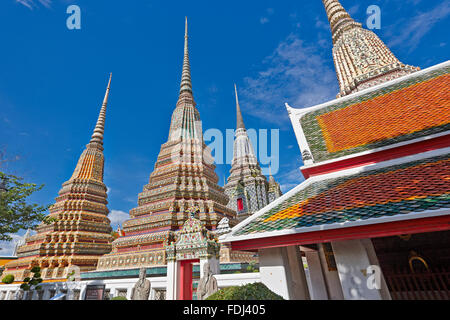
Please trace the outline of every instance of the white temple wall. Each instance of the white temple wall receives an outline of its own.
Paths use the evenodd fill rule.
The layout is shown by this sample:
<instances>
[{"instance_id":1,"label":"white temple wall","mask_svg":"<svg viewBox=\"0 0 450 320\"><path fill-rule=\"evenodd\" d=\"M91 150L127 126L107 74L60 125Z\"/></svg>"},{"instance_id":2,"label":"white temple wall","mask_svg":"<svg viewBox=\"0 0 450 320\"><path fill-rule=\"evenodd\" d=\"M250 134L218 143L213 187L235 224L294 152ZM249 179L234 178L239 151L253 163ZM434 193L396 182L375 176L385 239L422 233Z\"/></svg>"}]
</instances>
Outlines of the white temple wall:
<instances>
[{"instance_id":1,"label":"white temple wall","mask_svg":"<svg viewBox=\"0 0 450 320\"><path fill-rule=\"evenodd\" d=\"M89 280L70 283L75 289L67 288L67 282L59 283L42 283L43 299L41 300L49 300L53 292L57 294L66 289L69 296L73 295L73 290L79 290L79 300L84 300L86 289L88 285L105 285L105 290L110 292L110 297L117 297L121 293L125 293L127 299L131 299L131 296L135 283L139 280L136 278L129 279L117 279L95 280ZM220 289L232 286L239 286L257 282L261 282L260 275L259 273L243 273L239 274L219 274L215 275ZM167 285L166 277L147 278L151 283L151 291L149 300L155 300L158 291L165 292L167 293L166 289ZM0 300L15 300L15 293L19 290L20 284L12 284L10 285L0 285ZM36 291L32 296L32 300L38 300ZM22 299L26 299L25 295Z\"/></svg>"}]
</instances>

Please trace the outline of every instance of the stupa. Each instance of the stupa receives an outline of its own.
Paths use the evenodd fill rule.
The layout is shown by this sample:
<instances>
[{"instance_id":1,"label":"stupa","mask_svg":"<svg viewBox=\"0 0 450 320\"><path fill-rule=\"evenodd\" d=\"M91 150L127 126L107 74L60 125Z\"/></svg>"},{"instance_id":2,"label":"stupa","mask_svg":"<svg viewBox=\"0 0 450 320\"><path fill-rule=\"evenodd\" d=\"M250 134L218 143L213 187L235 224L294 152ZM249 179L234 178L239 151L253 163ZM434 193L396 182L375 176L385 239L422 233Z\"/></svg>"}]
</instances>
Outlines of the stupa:
<instances>
[{"instance_id":1,"label":"stupa","mask_svg":"<svg viewBox=\"0 0 450 320\"><path fill-rule=\"evenodd\" d=\"M181 228L186 220L192 216L200 220L205 227L210 230L215 230L222 218L228 218L231 226L237 224L235 212L226 206L229 200L224 191L219 185L211 150L204 144L200 115L193 97L188 46L188 27L186 18L183 66L179 96L171 120L168 141L163 144L148 184L144 186L143 191L138 198L138 206L130 211L130 218L123 223L123 235L113 242L113 249L111 253L104 256L99 261L98 270L126 269L167 264L165 246L174 241L175 232Z\"/></svg>"},{"instance_id":2,"label":"stupa","mask_svg":"<svg viewBox=\"0 0 450 320\"><path fill-rule=\"evenodd\" d=\"M107 189L103 181L104 170L103 139L106 113L111 81L110 77L96 126L90 141L81 155L71 178L63 184L55 203L50 209L49 216L57 220L49 224L41 224L36 228L37 234L26 237L25 243L17 249L18 260L12 261L5 266L4 274L13 274L17 282L29 276L30 269L35 266L40 266L43 280L52 279L66 279L72 266L78 267L81 272L95 270L100 256L111 251L112 231L108 217L107 198Z\"/></svg>"}]
</instances>

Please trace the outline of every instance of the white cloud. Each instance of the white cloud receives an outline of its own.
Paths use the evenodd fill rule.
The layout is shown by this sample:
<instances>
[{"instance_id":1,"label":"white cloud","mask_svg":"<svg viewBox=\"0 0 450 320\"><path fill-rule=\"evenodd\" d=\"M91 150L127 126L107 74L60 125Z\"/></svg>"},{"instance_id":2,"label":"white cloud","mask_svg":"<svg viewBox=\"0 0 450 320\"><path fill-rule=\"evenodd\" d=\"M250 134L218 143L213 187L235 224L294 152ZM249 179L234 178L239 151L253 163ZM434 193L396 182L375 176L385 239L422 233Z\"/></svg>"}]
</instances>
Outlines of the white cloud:
<instances>
[{"instance_id":1,"label":"white cloud","mask_svg":"<svg viewBox=\"0 0 450 320\"><path fill-rule=\"evenodd\" d=\"M269 22L270 21L268 17L265 16L260 18L260 22L261 24L265 24ZM267 11L266 12L268 16L269 16L273 15L275 11L274 10L273 8L269 8L265 10Z\"/></svg>"},{"instance_id":2,"label":"white cloud","mask_svg":"<svg viewBox=\"0 0 450 320\"><path fill-rule=\"evenodd\" d=\"M129 214L123 211L117 210L113 210L109 213L108 218L109 218L111 222L111 226L112 226L114 230L117 226L118 225L122 225L122 223L126 220L130 218Z\"/></svg>"},{"instance_id":3,"label":"white cloud","mask_svg":"<svg viewBox=\"0 0 450 320\"><path fill-rule=\"evenodd\" d=\"M256 76L249 76L244 79L245 84L242 90L244 111L265 121L269 121L282 127L289 124L288 115L283 104L287 102L294 107L305 107L315 105L334 98L338 90L338 84L332 62L331 48L320 48L315 42L311 45L307 44L296 35L292 34L281 42L271 55L264 60L259 71Z\"/></svg>"},{"instance_id":4,"label":"white cloud","mask_svg":"<svg viewBox=\"0 0 450 320\"><path fill-rule=\"evenodd\" d=\"M261 17L260 19L260 23L263 24L265 24L269 22L269 19L266 17Z\"/></svg>"},{"instance_id":5,"label":"white cloud","mask_svg":"<svg viewBox=\"0 0 450 320\"><path fill-rule=\"evenodd\" d=\"M389 28L396 31L387 35L391 39L388 43L389 47L400 45L404 47L409 47L410 51L415 49L418 45L423 37L432 29L435 24L447 17L450 13L450 1L445 1L434 8L426 12L421 13L413 17L401 20L395 25Z\"/></svg>"},{"instance_id":6,"label":"white cloud","mask_svg":"<svg viewBox=\"0 0 450 320\"><path fill-rule=\"evenodd\" d=\"M33 8L38 7L37 2L41 4L43 6L50 9L52 0L16 0L16 2L25 6L31 10L33 10Z\"/></svg>"},{"instance_id":7,"label":"white cloud","mask_svg":"<svg viewBox=\"0 0 450 320\"><path fill-rule=\"evenodd\" d=\"M11 236L13 240L11 241L0 241L0 248L1 248L0 252L0 256L12 256L17 240L18 241L22 239L22 236L21 236L17 234L12 234L8 235Z\"/></svg>"}]
</instances>

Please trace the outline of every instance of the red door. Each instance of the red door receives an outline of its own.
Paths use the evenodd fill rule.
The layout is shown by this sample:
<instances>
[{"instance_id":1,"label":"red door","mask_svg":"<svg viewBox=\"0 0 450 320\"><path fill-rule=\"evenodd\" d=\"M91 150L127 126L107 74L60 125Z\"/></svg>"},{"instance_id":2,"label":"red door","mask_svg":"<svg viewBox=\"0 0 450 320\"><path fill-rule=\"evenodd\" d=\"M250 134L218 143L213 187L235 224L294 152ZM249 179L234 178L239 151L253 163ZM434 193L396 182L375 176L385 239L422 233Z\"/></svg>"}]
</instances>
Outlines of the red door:
<instances>
[{"instance_id":1,"label":"red door","mask_svg":"<svg viewBox=\"0 0 450 320\"><path fill-rule=\"evenodd\" d=\"M181 261L180 264L180 291L179 300L192 300L193 291L192 290L192 279L193 263L198 262L200 261L196 260L187 260L185 261Z\"/></svg>"}]
</instances>

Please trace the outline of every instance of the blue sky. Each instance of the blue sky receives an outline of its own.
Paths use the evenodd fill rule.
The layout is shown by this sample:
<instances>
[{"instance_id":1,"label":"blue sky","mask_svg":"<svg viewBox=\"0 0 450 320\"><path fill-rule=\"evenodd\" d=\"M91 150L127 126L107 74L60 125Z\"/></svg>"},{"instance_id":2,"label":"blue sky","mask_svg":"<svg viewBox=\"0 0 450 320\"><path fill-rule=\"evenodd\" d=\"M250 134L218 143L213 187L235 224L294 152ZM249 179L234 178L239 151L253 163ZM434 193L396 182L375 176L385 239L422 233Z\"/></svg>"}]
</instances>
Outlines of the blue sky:
<instances>
[{"instance_id":1,"label":"blue sky","mask_svg":"<svg viewBox=\"0 0 450 320\"><path fill-rule=\"evenodd\" d=\"M4 163L1 170L24 177L27 181L45 184L45 188L31 198L43 204L52 204L62 183L70 178L79 156L91 136L103 97L109 72L114 72L105 131L105 182L109 188L109 207L114 228L137 203L137 195L147 182L162 144L167 141L170 117L177 101L181 72L185 15L189 18L190 54L194 94L203 123L203 129L216 128L222 131L235 126L234 83L238 85L242 111L247 128L262 129L280 129L280 170L275 176L285 193L303 180L298 168L302 165L298 146L284 105L286 101L293 107L308 107L334 98L338 90L331 52L331 35L325 11L321 0L243 1L179 1L133 0L124 1L90 0L2 0L0 4L1 51L0 58L0 146L10 161ZM381 30L374 30L402 62L424 68L449 59L450 1L421 0L341 0L354 19L365 24L367 6L375 4L381 8ZM66 26L66 7L76 3L81 9L81 30L69 30ZM230 169L229 165L219 165L217 171L222 185ZM2 256L10 251L11 245L3 244Z\"/></svg>"}]
</instances>

